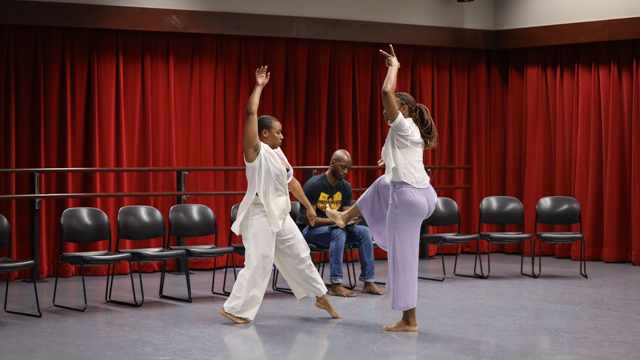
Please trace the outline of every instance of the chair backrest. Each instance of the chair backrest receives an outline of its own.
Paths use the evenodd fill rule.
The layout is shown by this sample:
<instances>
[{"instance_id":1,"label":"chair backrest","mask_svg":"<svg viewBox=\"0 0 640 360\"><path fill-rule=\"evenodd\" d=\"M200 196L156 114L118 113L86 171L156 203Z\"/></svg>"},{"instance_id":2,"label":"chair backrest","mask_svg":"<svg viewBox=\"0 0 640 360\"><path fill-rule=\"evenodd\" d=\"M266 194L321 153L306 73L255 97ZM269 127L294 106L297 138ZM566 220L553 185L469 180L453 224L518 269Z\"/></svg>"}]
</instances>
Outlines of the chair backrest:
<instances>
[{"instance_id":1,"label":"chair backrest","mask_svg":"<svg viewBox=\"0 0 640 360\"><path fill-rule=\"evenodd\" d=\"M543 197L539 200L536 206L536 223L540 223L556 225L563 225L568 224L581 223L581 207L579 202L573 197L557 196Z\"/></svg>"},{"instance_id":2,"label":"chair backrest","mask_svg":"<svg viewBox=\"0 0 640 360\"><path fill-rule=\"evenodd\" d=\"M290 215L296 224L297 227L301 230L303 230L306 226L304 223L300 224L297 222L300 215L301 209L301 203L298 201L291 201L291 206Z\"/></svg>"},{"instance_id":3,"label":"chair backrest","mask_svg":"<svg viewBox=\"0 0 640 360\"><path fill-rule=\"evenodd\" d=\"M445 226L452 225L460 223L460 217L459 208L457 204L453 199L445 197L438 197L435 207L434 211L430 217L424 220L423 224L425 224L428 226Z\"/></svg>"},{"instance_id":4,"label":"chair backrest","mask_svg":"<svg viewBox=\"0 0 640 360\"><path fill-rule=\"evenodd\" d=\"M424 220L421 226L421 234L429 234L428 227L433 226L441 226L458 225L458 234L460 231L460 216L458 204L453 199L445 197L438 197L434 211L430 217Z\"/></svg>"},{"instance_id":5,"label":"chair backrest","mask_svg":"<svg viewBox=\"0 0 640 360\"><path fill-rule=\"evenodd\" d=\"M293 218L294 222L297 221L301 208L301 203L298 201L291 201L291 205L290 216Z\"/></svg>"},{"instance_id":6,"label":"chair backrest","mask_svg":"<svg viewBox=\"0 0 640 360\"><path fill-rule=\"evenodd\" d=\"M64 210L61 216L61 247L63 242L80 243L88 243L105 240L111 241L111 228L109 218L102 210L91 207L75 207Z\"/></svg>"},{"instance_id":7,"label":"chair backrest","mask_svg":"<svg viewBox=\"0 0 640 360\"><path fill-rule=\"evenodd\" d=\"M11 244L11 234L10 225L7 219L1 214L0 215L0 247L10 246ZM9 256L11 255L9 252Z\"/></svg>"},{"instance_id":8,"label":"chair backrest","mask_svg":"<svg viewBox=\"0 0 640 360\"><path fill-rule=\"evenodd\" d=\"M497 225L522 224L524 223L524 209L522 203L516 198L508 196L491 196L483 199L480 205L480 213L479 222L482 223Z\"/></svg>"},{"instance_id":9,"label":"chair backrest","mask_svg":"<svg viewBox=\"0 0 640 360\"><path fill-rule=\"evenodd\" d=\"M237 217L240 204L239 203L232 206L230 214L230 225L234 225L233 224L236 220Z\"/></svg>"},{"instance_id":10,"label":"chair backrest","mask_svg":"<svg viewBox=\"0 0 640 360\"><path fill-rule=\"evenodd\" d=\"M118 239L137 240L144 240L162 237L164 240L165 234L165 229L164 218L160 211L153 207L140 205L122 207L118 212L117 220L118 224Z\"/></svg>"},{"instance_id":11,"label":"chair backrest","mask_svg":"<svg viewBox=\"0 0 640 360\"><path fill-rule=\"evenodd\" d=\"M199 204L179 204L171 207L169 214L169 235L180 237L197 237L217 234L217 223L215 214L208 206Z\"/></svg>"}]
</instances>

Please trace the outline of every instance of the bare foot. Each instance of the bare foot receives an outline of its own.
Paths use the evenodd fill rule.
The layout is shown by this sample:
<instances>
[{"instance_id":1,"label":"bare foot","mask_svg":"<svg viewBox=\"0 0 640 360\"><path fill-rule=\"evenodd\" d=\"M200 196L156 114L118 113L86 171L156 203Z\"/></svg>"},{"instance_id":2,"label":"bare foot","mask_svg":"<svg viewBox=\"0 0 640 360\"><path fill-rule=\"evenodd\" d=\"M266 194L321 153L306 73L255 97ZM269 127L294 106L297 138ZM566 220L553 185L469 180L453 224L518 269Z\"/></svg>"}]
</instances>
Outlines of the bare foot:
<instances>
[{"instance_id":1,"label":"bare foot","mask_svg":"<svg viewBox=\"0 0 640 360\"><path fill-rule=\"evenodd\" d=\"M320 297L317 297L317 300L315 304L318 308L325 310L330 314L330 316L336 319L341 319L342 317L334 308L328 298L326 294Z\"/></svg>"},{"instance_id":2,"label":"bare foot","mask_svg":"<svg viewBox=\"0 0 640 360\"><path fill-rule=\"evenodd\" d=\"M409 324L409 323L402 320L392 325L383 327L384 332L385 331L418 331L418 327L417 323Z\"/></svg>"},{"instance_id":3,"label":"bare foot","mask_svg":"<svg viewBox=\"0 0 640 360\"><path fill-rule=\"evenodd\" d=\"M337 284L332 284L328 293L333 296L348 297L356 297L356 294L352 291L349 290L345 288L340 284L336 283Z\"/></svg>"},{"instance_id":4,"label":"bare foot","mask_svg":"<svg viewBox=\"0 0 640 360\"><path fill-rule=\"evenodd\" d=\"M384 295L384 292L378 288L374 282L365 282L365 284L362 291L364 293L368 293L378 295Z\"/></svg>"},{"instance_id":5,"label":"bare foot","mask_svg":"<svg viewBox=\"0 0 640 360\"><path fill-rule=\"evenodd\" d=\"M344 219L344 213L334 210L328 206L327 206L325 210L325 212L328 218L341 228L343 228L346 226L347 220Z\"/></svg>"},{"instance_id":6,"label":"bare foot","mask_svg":"<svg viewBox=\"0 0 640 360\"><path fill-rule=\"evenodd\" d=\"M250 323L250 320L245 318L237 317L233 315L228 313L222 308L220 312L220 314L236 323L241 324Z\"/></svg>"}]
</instances>

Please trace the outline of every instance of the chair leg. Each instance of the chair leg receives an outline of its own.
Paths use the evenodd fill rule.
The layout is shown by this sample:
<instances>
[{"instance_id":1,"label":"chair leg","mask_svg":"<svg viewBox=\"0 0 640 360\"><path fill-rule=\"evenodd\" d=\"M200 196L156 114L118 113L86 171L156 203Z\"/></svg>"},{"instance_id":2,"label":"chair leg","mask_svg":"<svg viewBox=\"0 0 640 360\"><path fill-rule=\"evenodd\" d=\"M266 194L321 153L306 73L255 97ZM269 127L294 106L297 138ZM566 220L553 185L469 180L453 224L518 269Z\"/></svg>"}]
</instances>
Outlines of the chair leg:
<instances>
[{"instance_id":1,"label":"chair leg","mask_svg":"<svg viewBox=\"0 0 640 360\"><path fill-rule=\"evenodd\" d=\"M443 277L442 278L438 278L422 277L418 276L418 279L428 280L442 282L445 280L446 276L445 265L444 261L443 246L441 241L440 243L441 257L443 273Z\"/></svg>"},{"instance_id":2,"label":"chair leg","mask_svg":"<svg viewBox=\"0 0 640 360\"><path fill-rule=\"evenodd\" d=\"M347 250L349 251L344 251L344 258L347 264L347 269L349 284L350 285L344 288L351 290L354 289L357 284L357 279L355 269L355 262L353 254L353 250ZM353 271L353 278L356 280L352 281L352 279L351 274ZM349 254L351 255L351 259L349 261ZM351 265L351 270L349 267L350 263Z\"/></svg>"},{"instance_id":3,"label":"chair leg","mask_svg":"<svg viewBox=\"0 0 640 360\"><path fill-rule=\"evenodd\" d=\"M322 271L320 276L322 277L320 278L324 278L325 265L327 260L325 260L325 254L327 254L328 253L325 252L321 253L321 263Z\"/></svg>"},{"instance_id":4,"label":"chair leg","mask_svg":"<svg viewBox=\"0 0 640 360\"><path fill-rule=\"evenodd\" d=\"M486 277L483 270L482 261L479 245L479 243L476 249L476 257L474 265L474 274L478 277L485 279L489 278L490 272L490 243L491 242L487 241L488 248L487 255L488 273L487 271ZM480 263L480 273L477 273L476 267L478 262Z\"/></svg>"},{"instance_id":5,"label":"chair leg","mask_svg":"<svg viewBox=\"0 0 640 360\"><path fill-rule=\"evenodd\" d=\"M537 278L533 272L534 264L535 257L533 252L531 254L531 259L532 263L531 264L532 268L532 272L531 274L527 274L523 272L524 253L524 249L522 249L521 254L521 275L523 275L532 278ZM530 240L533 246L533 239ZM524 246L524 241L523 244ZM532 250L533 251L533 247Z\"/></svg>"},{"instance_id":6,"label":"chair leg","mask_svg":"<svg viewBox=\"0 0 640 360\"><path fill-rule=\"evenodd\" d=\"M59 270L60 266L60 261L58 265L58 270L56 276L56 283L54 287L54 293L53 306L63 308L76 311L83 312L86 310L87 306L86 288L85 284L84 275L84 268L83 263L80 263L83 288L84 303L84 307L82 308L77 308L60 305L59 305L55 303L55 298L57 287L57 283Z\"/></svg>"},{"instance_id":7,"label":"chair leg","mask_svg":"<svg viewBox=\"0 0 640 360\"><path fill-rule=\"evenodd\" d=\"M188 263L187 257L183 257L185 271L185 275L187 286L188 296L186 299L165 295L163 293L165 276L166 272L166 260L162 262L161 280L159 293L159 297L165 299L187 302L191 303L192 302L190 282Z\"/></svg>"},{"instance_id":8,"label":"chair leg","mask_svg":"<svg viewBox=\"0 0 640 360\"><path fill-rule=\"evenodd\" d=\"M279 275L279 271L275 265L274 265L272 273L272 290L285 293L292 294L293 294L292 290L289 288L279 287L277 286L277 282Z\"/></svg>"},{"instance_id":9,"label":"chair leg","mask_svg":"<svg viewBox=\"0 0 640 360\"><path fill-rule=\"evenodd\" d=\"M229 267L225 268L225 274L223 284L223 293L230 296L231 292L226 290L227 276L227 272L228 268ZM231 255L233 268L234 274L234 280L237 280L237 276L235 268L236 267L235 260L235 254L229 254ZM228 262L228 257L227 260Z\"/></svg>"},{"instance_id":10,"label":"chair leg","mask_svg":"<svg viewBox=\"0 0 640 360\"><path fill-rule=\"evenodd\" d=\"M131 281L134 303L130 303L122 301L117 300L113 300L112 297L113 281L115 273L115 264L108 264L107 283L107 289L105 292L105 301L108 303L121 305L133 307L138 307L139 305L137 304L134 283L133 276L131 268L131 264L128 260L129 268L129 272ZM113 270L110 269L113 265Z\"/></svg>"},{"instance_id":11,"label":"chair leg","mask_svg":"<svg viewBox=\"0 0 640 360\"><path fill-rule=\"evenodd\" d=\"M538 239L539 245L538 257L539 263L539 267L537 275L533 270L533 274L535 278L539 278L541 274L541 251L542 241ZM532 240L533 244L532 245L532 254L535 260L535 240ZM535 261L533 261L532 264L532 269L535 269Z\"/></svg>"},{"instance_id":12,"label":"chair leg","mask_svg":"<svg viewBox=\"0 0 640 360\"><path fill-rule=\"evenodd\" d=\"M318 272L320 273L320 277L323 279L324 279L324 275L325 267L327 260L325 260L325 254L326 254L328 259L328 255L329 256L327 252L321 252L320 255L321 253L320 261L318 265ZM329 283L325 283L325 286L329 287L332 285Z\"/></svg>"},{"instance_id":13,"label":"chair leg","mask_svg":"<svg viewBox=\"0 0 640 360\"><path fill-rule=\"evenodd\" d=\"M58 261L58 265L57 267L55 283L54 288L53 300L53 304L55 305L55 301L57 292L57 286L59 271L60 265L60 261Z\"/></svg>"},{"instance_id":14,"label":"chair leg","mask_svg":"<svg viewBox=\"0 0 640 360\"><path fill-rule=\"evenodd\" d=\"M143 285L141 273L141 264L139 258L137 261L138 268L139 280L141 291L141 302L138 304L136 301L137 306L140 307L143 305L145 300L144 295Z\"/></svg>"},{"instance_id":15,"label":"chair leg","mask_svg":"<svg viewBox=\"0 0 640 360\"><path fill-rule=\"evenodd\" d=\"M374 281L374 284L385 286L386 286L386 282L384 282Z\"/></svg>"},{"instance_id":16,"label":"chair leg","mask_svg":"<svg viewBox=\"0 0 640 360\"><path fill-rule=\"evenodd\" d=\"M217 258L217 256L214 260L213 275L211 291L214 295L228 296L229 295L224 289L224 283L223 286L223 292L216 292L214 291L215 279L216 269L215 262ZM227 270L229 263L229 256L227 256L225 266L225 283L226 281Z\"/></svg>"},{"instance_id":17,"label":"chair leg","mask_svg":"<svg viewBox=\"0 0 640 360\"><path fill-rule=\"evenodd\" d=\"M456 247L456 252L454 264L454 275L457 276L473 278L483 278L480 276L476 275L472 275L460 274L456 272L457 268L457 264L458 256L460 253L460 244L456 244L457 248ZM477 246L476 251L475 259L477 262L478 258L478 254L477 253L479 249ZM474 263L474 274L476 269ZM481 258L480 260L481 267L482 267Z\"/></svg>"},{"instance_id":18,"label":"chair leg","mask_svg":"<svg viewBox=\"0 0 640 360\"><path fill-rule=\"evenodd\" d=\"M33 267L31 269L31 279L33 283L37 309L38 314L25 313L11 310L7 310L7 300L9 288L9 274L7 274L7 280L5 296L4 307L4 311L8 313L40 318L43 316L40 310L39 303L38 295L36 285L36 281Z\"/></svg>"},{"instance_id":19,"label":"chair leg","mask_svg":"<svg viewBox=\"0 0 640 360\"><path fill-rule=\"evenodd\" d=\"M584 278L588 279L588 276L586 270L586 243L585 239L581 239L581 248L580 269L580 273ZM583 270L584 267L584 272Z\"/></svg>"}]
</instances>

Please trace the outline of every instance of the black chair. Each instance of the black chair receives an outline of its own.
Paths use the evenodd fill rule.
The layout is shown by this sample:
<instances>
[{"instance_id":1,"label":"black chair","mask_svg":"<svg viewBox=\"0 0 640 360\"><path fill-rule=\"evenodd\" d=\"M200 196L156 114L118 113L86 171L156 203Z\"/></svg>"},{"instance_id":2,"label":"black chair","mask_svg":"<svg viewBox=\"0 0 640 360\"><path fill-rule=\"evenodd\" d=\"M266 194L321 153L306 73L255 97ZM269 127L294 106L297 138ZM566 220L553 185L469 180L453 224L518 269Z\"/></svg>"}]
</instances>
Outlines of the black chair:
<instances>
[{"instance_id":1,"label":"black chair","mask_svg":"<svg viewBox=\"0 0 640 360\"><path fill-rule=\"evenodd\" d=\"M540 199L536 207L536 219L532 252L532 257L535 257L535 240L553 244L569 244L577 241L581 241L580 262L580 275L587 279L585 256L586 258L586 247L584 235L582 232L581 209L580 203L574 198L561 196L551 196ZM580 223L580 232L538 232L537 227L538 223L554 225L568 225ZM541 243L538 254L539 262L539 269L538 274L532 273L537 279L541 273Z\"/></svg>"},{"instance_id":2,"label":"black chair","mask_svg":"<svg viewBox=\"0 0 640 360\"><path fill-rule=\"evenodd\" d=\"M53 305L59 307L77 311L85 311L87 307L87 301L84 272L84 266L93 266L108 265L107 272L105 302L131 306L137 306L134 304L111 299L114 275L110 270L112 265L115 273L115 264L124 261L128 261L134 301L137 302L131 269L131 254L111 253L111 228L108 216L100 209L89 207L66 208L61 217L61 234L59 259L54 288ZM56 304L57 285L61 261L76 266L80 266L82 279L84 299L84 308L80 309ZM75 252L63 252L63 243L87 244L107 240L109 241L108 250Z\"/></svg>"},{"instance_id":3,"label":"black chair","mask_svg":"<svg viewBox=\"0 0 640 360\"><path fill-rule=\"evenodd\" d=\"M141 302L136 306L141 306L145 303L141 271L141 263L146 262L162 262L159 296L161 298L188 302L192 302L187 257L186 250L167 249L167 240L163 215L155 207L140 205L134 206L127 206L120 208L117 219L118 225L118 231L116 245L116 252L130 254L132 261L138 262L138 269L141 292ZM166 261L172 259L181 259L184 264L185 274L188 296L186 299L169 296L163 293L166 270ZM162 238L163 243L163 247L149 248L120 249L120 239L134 241L155 239Z\"/></svg>"},{"instance_id":4,"label":"black chair","mask_svg":"<svg viewBox=\"0 0 640 360\"><path fill-rule=\"evenodd\" d=\"M420 242L432 245L439 245L440 249L443 273L442 278L418 277L420 279L436 281L444 281L446 277L443 248L444 245L456 245L456 252L454 266L454 275L461 276L469 276L456 273L458 256L461 244L480 239L478 234L464 235L460 234L461 225L459 208L456 202L452 199L445 197L438 197L434 212L428 219L424 220L421 227ZM449 226L457 224L457 232L453 233L443 233L433 234L429 232L429 227Z\"/></svg>"},{"instance_id":5,"label":"black chair","mask_svg":"<svg viewBox=\"0 0 640 360\"><path fill-rule=\"evenodd\" d=\"M531 239L531 234L524 233L524 211L522 203L517 198L506 196L493 196L484 198L480 205L480 210L478 232L481 240L486 241L488 245L487 254L487 261L488 271L486 275L484 274L481 260L480 247L478 246L476 250L476 260L474 266L474 274L483 278L488 278L490 274L490 247L492 243L499 244L507 244L524 243L524 241ZM518 232L481 232L482 223L496 225L511 225L520 224L522 231ZM521 274L532 278L534 274L527 274L523 272L523 268L524 250L521 253ZM476 266L480 258L480 273L477 273ZM534 259L532 255L532 270Z\"/></svg>"},{"instance_id":6,"label":"black chair","mask_svg":"<svg viewBox=\"0 0 640 360\"><path fill-rule=\"evenodd\" d=\"M188 259L196 259L215 258L219 256L234 254L234 247L218 247L217 224L216 217L213 211L207 206L198 204L179 204L171 207L169 214L169 241L172 236L185 238L209 236L214 235L215 239L213 244L205 245L177 246L168 246L169 249L185 251ZM214 291L216 266L214 262L212 286L211 290L213 294L226 296L227 294ZM227 257L227 263L225 267L225 281L229 261L229 257Z\"/></svg>"},{"instance_id":7,"label":"black chair","mask_svg":"<svg viewBox=\"0 0 640 360\"><path fill-rule=\"evenodd\" d=\"M0 258L0 273L4 274L31 268L31 279L33 283L36 302L38 314L33 314L7 310L7 301L9 286L9 275L7 275L7 281L4 304L4 312L15 314L41 318L42 314L40 310L35 276L34 272L35 262L34 260L15 260L11 259L12 239L10 225L6 218L0 214L0 248L4 247L8 247L7 257Z\"/></svg>"}]
</instances>

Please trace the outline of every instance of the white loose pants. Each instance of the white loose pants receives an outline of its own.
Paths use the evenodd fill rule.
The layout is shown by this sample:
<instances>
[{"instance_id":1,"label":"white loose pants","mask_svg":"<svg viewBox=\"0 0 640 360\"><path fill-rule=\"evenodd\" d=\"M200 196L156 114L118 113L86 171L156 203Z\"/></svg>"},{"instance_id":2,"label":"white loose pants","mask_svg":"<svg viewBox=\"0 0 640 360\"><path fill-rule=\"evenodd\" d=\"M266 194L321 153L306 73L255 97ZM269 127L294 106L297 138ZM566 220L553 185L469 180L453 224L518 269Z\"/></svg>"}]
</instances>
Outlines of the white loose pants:
<instances>
[{"instance_id":1,"label":"white loose pants","mask_svg":"<svg viewBox=\"0 0 640 360\"><path fill-rule=\"evenodd\" d=\"M318 297L323 295L327 292L327 288L310 258L310 250L300 231L291 217L287 215L281 230L277 232L272 231L268 221L265 207L256 198L248 210L242 225L242 240L245 247L245 267L239 273L231 294L225 303L224 308L226 312L235 316L253 320L260 306L270 279L273 264L275 264L289 285L297 299L305 297Z\"/></svg>"}]
</instances>

